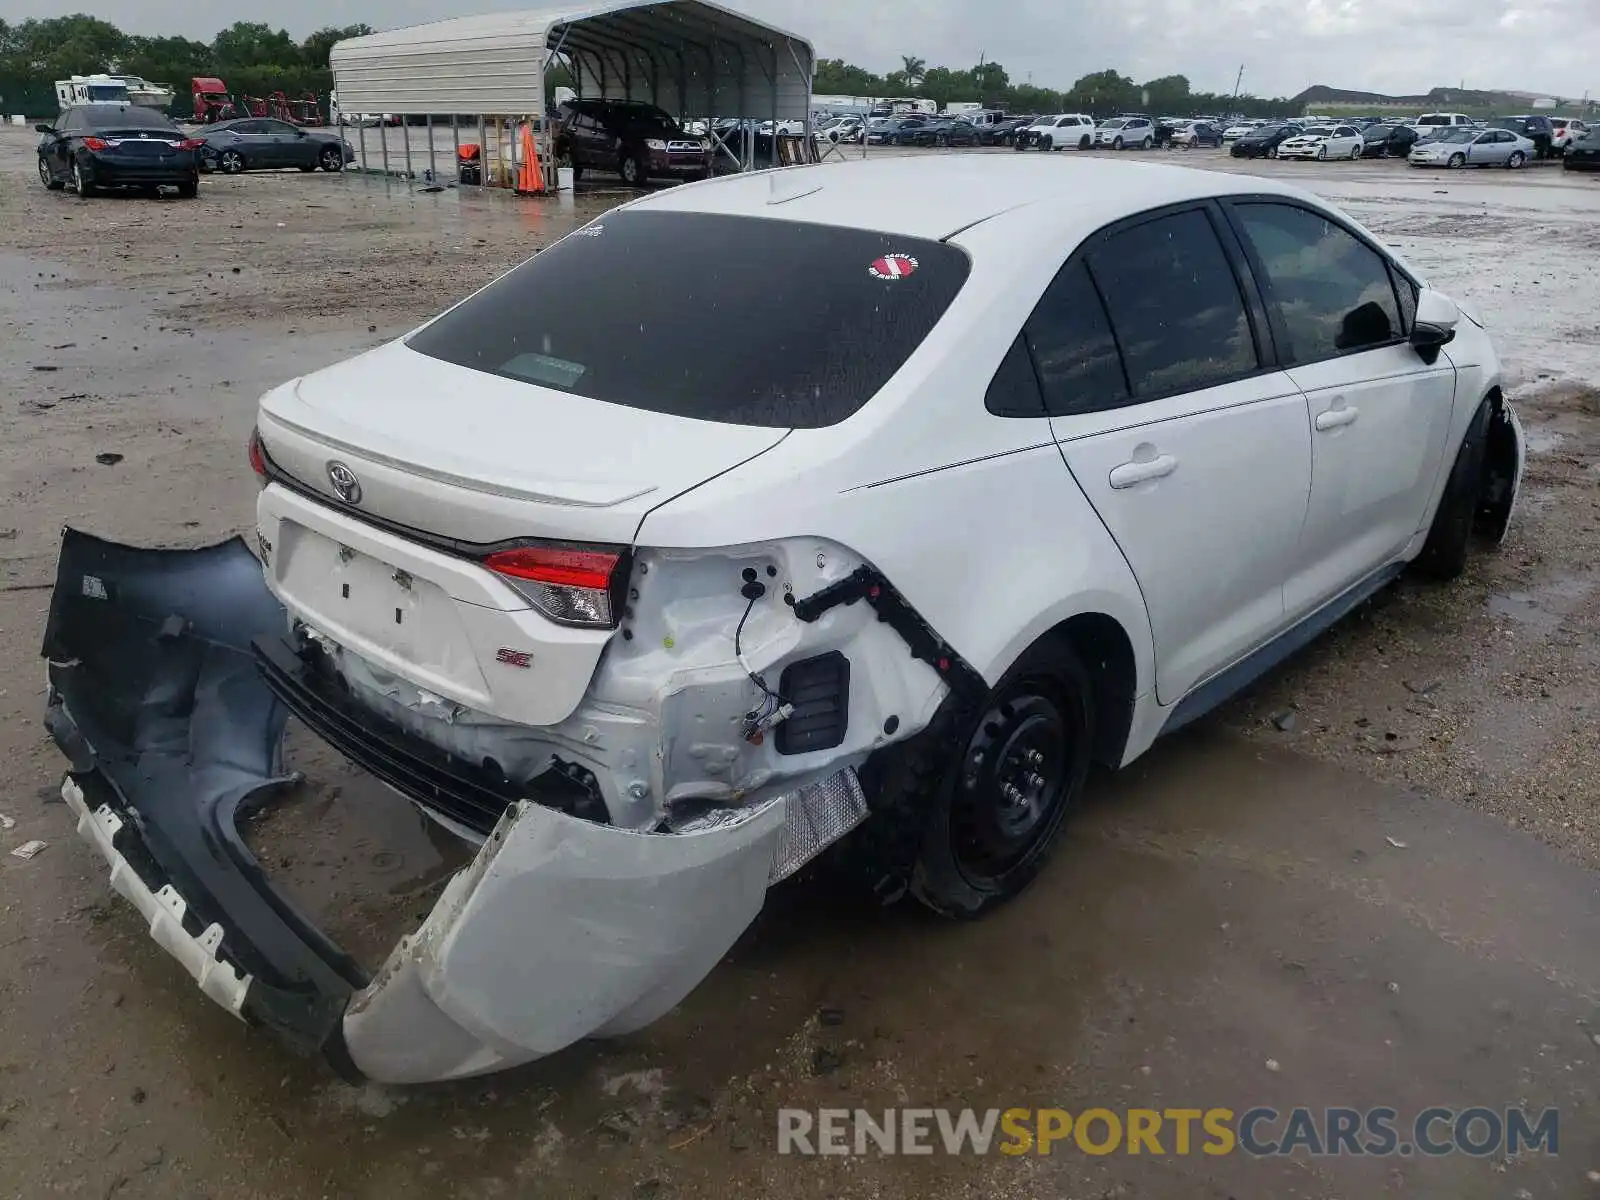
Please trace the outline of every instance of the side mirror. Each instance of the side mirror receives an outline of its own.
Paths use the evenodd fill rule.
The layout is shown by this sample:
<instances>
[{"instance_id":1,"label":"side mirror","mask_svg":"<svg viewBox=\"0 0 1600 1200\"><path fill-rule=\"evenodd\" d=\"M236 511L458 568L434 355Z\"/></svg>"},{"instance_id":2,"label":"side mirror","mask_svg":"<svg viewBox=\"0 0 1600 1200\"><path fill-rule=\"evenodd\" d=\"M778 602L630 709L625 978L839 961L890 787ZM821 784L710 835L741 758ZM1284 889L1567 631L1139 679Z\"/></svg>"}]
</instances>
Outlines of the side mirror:
<instances>
[{"instance_id":1,"label":"side mirror","mask_svg":"<svg viewBox=\"0 0 1600 1200\"><path fill-rule=\"evenodd\" d=\"M1449 297L1440 292L1424 288L1419 295L1415 317L1409 341L1426 363L1435 362L1441 347L1453 341L1461 311Z\"/></svg>"},{"instance_id":2,"label":"side mirror","mask_svg":"<svg viewBox=\"0 0 1600 1200\"><path fill-rule=\"evenodd\" d=\"M35 131L44 134L54 134L55 131L52 125L40 123L35 125Z\"/></svg>"}]
</instances>

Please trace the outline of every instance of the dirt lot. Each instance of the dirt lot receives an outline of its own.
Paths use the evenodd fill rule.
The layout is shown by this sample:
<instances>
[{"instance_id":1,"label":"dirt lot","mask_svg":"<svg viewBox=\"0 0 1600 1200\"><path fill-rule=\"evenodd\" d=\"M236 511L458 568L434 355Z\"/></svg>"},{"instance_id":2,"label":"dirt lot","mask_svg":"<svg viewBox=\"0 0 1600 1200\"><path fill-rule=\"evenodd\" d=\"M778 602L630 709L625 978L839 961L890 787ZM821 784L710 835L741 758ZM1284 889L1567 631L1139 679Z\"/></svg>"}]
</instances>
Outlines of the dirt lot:
<instances>
[{"instance_id":1,"label":"dirt lot","mask_svg":"<svg viewBox=\"0 0 1600 1200\"><path fill-rule=\"evenodd\" d=\"M818 886L783 888L726 963L666 1021L620 1042L584 1045L521 1071L457 1086L407 1090L352 1087L227 1018L151 944L56 800L62 761L43 733L39 634L62 523L133 542L197 545L250 526L254 486L243 460L256 397L271 385L391 337L614 201L616 192L542 203L299 173L206 179L199 200L79 199L44 192L34 175L31 136L0 133L0 495L0 815L0 849L43 838L40 856L0 860L0 1190L20 1197L631 1196L1309 1196L1572 1197L1600 1194L1600 786L1595 782L1600 701L1600 282L1600 183L1552 171L1423 174L1395 163L1254 165L1258 173L1290 176L1344 204L1441 286L1480 308L1496 332L1534 453L1510 543L1448 589L1404 583L1238 701L1118 777L1101 779L1038 887L979 925L943 926L907 906L867 912ZM1276 1159L1128 1156L794 1159L774 1152L779 1106L1225 1107L1560 1107L1560 1157ZM384 952L380 919L421 909L457 857L402 804L312 746L308 790L254 833L312 906L368 957ZM1178 160L1226 170L1229 159L1199 151Z\"/></svg>"}]
</instances>

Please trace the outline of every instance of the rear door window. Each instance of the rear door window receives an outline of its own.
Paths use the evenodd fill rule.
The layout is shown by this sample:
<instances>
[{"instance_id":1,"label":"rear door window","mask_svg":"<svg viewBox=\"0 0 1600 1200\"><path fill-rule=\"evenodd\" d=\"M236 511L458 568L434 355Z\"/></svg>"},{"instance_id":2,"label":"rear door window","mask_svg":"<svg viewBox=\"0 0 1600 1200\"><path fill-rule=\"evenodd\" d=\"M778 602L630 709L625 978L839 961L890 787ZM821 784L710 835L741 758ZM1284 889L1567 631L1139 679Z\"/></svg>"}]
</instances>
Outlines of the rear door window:
<instances>
[{"instance_id":1,"label":"rear door window","mask_svg":"<svg viewBox=\"0 0 1600 1200\"><path fill-rule=\"evenodd\" d=\"M1203 210L1195 209L1160 217L1117 231L1089 252L1088 265L1102 297L1121 352L1133 400L1143 400L1218 385L1254 372L1260 367L1254 338L1238 283L1211 221Z\"/></svg>"},{"instance_id":2,"label":"rear door window","mask_svg":"<svg viewBox=\"0 0 1600 1200\"><path fill-rule=\"evenodd\" d=\"M1312 211L1287 204L1250 202L1232 205L1242 235L1258 264L1264 298L1277 317L1289 343L1283 350L1286 365L1310 363L1391 343L1401 338L1405 327L1386 259L1343 227Z\"/></svg>"},{"instance_id":3,"label":"rear door window","mask_svg":"<svg viewBox=\"0 0 1600 1200\"><path fill-rule=\"evenodd\" d=\"M411 336L411 349L457 365L619 405L707 421L781 428L816 428L835 424L858 410L897 372L941 318L969 276L969 261L962 251L948 244L872 231L743 216L642 210L609 214L544 251Z\"/></svg>"},{"instance_id":4,"label":"rear door window","mask_svg":"<svg viewBox=\"0 0 1600 1200\"><path fill-rule=\"evenodd\" d=\"M1034 361L1047 412L1051 415L1079 414L1119 407L1129 402L1130 394L1117 345L1098 292L1082 258L1075 258L1057 274L1024 326L1024 338Z\"/></svg>"}]
</instances>

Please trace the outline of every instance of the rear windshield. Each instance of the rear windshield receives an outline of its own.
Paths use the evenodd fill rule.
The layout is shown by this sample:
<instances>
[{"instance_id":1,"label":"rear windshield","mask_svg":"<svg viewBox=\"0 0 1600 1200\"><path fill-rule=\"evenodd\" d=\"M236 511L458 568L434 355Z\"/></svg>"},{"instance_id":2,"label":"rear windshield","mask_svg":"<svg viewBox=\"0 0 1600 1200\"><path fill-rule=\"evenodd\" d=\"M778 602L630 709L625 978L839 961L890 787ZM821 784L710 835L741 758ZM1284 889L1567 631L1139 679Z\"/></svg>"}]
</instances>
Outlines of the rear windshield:
<instances>
[{"instance_id":1,"label":"rear windshield","mask_svg":"<svg viewBox=\"0 0 1600 1200\"><path fill-rule=\"evenodd\" d=\"M458 365L602 401L683 417L750 426L816 428L838 423L864 405L906 361L947 309L969 274L966 255L947 244L877 232L759 218L646 210L611 214L547 249L415 334L407 342L413 350Z\"/></svg>"},{"instance_id":2,"label":"rear windshield","mask_svg":"<svg viewBox=\"0 0 1600 1200\"><path fill-rule=\"evenodd\" d=\"M179 129L170 118L153 109L131 104L126 106L116 105L100 105L86 106L81 110L88 128L104 130L158 130L173 133Z\"/></svg>"}]
</instances>

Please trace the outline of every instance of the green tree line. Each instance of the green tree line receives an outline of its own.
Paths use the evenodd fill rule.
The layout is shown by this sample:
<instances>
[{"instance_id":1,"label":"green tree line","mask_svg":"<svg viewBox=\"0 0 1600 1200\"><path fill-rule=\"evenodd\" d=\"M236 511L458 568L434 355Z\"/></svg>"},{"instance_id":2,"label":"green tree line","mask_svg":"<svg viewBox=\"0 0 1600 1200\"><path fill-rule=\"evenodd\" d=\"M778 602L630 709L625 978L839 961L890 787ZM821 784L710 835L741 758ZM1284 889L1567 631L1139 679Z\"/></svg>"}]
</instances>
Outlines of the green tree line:
<instances>
[{"instance_id":1,"label":"green tree line","mask_svg":"<svg viewBox=\"0 0 1600 1200\"><path fill-rule=\"evenodd\" d=\"M987 61L965 70L928 66L921 57L904 56L901 69L881 76L839 59L818 60L813 90L821 95L920 96L940 103L975 101L1021 115L1081 111L1100 118L1129 110L1159 115L1186 115L1202 113L1260 116L1287 115L1293 106L1290 99L1193 91L1185 75L1170 75L1140 83L1111 69L1084 75L1065 92L1012 81L1002 64Z\"/></svg>"},{"instance_id":2,"label":"green tree line","mask_svg":"<svg viewBox=\"0 0 1600 1200\"><path fill-rule=\"evenodd\" d=\"M128 73L175 88L172 116L192 115L190 80L197 76L220 77L235 95L265 96L280 89L294 99L310 91L324 104L333 80L327 61L332 45L341 39L374 32L370 26L326 27L296 43L285 30L274 30L265 23L239 22L218 33L210 43L179 37L148 37L126 34L111 23L83 14L10 23L0 18L0 112L45 116L57 111L53 82L75 74Z\"/></svg>"}]
</instances>

